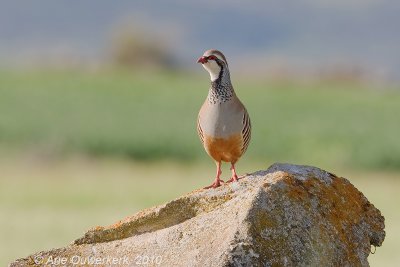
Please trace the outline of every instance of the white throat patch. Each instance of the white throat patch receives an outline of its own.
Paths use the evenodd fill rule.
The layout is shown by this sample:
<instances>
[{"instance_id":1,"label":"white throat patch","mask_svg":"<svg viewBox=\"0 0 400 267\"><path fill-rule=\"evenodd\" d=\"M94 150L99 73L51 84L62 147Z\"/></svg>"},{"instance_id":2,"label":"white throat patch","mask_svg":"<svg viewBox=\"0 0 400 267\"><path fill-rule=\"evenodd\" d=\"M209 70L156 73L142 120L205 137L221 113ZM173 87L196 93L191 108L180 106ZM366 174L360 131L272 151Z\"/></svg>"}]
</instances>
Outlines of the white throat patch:
<instances>
[{"instance_id":1,"label":"white throat patch","mask_svg":"<svg viewBox=\"0 0 400 267\"><path fill-rule=\"evenodd\" d=\"M218 79L221 69L221 68L214 60L210 60L206 63L202 64L204 68L208 71L210 75L211 81L214 81Z\"/></svg>"}]
</instances>

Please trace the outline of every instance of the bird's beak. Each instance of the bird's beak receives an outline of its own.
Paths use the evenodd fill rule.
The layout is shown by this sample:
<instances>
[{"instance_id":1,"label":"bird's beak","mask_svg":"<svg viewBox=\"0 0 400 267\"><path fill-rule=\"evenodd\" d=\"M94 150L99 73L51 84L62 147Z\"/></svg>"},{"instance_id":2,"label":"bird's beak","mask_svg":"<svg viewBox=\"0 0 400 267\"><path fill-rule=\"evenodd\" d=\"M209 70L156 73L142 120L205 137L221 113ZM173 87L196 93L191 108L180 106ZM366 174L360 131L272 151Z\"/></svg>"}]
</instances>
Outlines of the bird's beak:
<instances>
[{"instance_id":1,"label":"bird's beak","mask_svg":"<svg viewBox=\"0 0 400 267\"><path fill-rule=\"evenodd\" d=\"M201 57L197 60L197 63L199 63L203 64L208 62L207 57L203 56Z\"/></svg>"}]
</instances>

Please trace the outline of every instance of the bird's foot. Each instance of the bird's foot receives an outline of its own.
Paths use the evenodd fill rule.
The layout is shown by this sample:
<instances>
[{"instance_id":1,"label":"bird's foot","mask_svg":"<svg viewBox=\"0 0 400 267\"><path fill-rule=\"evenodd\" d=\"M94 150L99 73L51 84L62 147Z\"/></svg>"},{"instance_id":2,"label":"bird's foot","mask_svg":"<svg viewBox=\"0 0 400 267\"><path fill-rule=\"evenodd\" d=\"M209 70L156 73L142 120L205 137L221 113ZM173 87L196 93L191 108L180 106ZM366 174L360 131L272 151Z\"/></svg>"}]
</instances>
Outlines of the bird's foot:
<instances>
[{"instance_id":1,"label":"bird's foot","mask_svg":"<svg viewBox=\"0 0 400 267\"><path fill-rule=\"evenodd\" d=\"M239 180L248 176L249 174L250 173L245 173L245 174L238 177Z\"/></svg>"},{"instance_id":2,"label":"bird's foot","mask_svg":"<svg viewBox=\"0 0 400 267\"><path fill-rule=\"evenodd\" d=\"M226 181L226 183L237 182L241 179L246 177L248 174L246 174L238 177L237 175L233 175L230 179Z\"/></svg>"},{"instance_id":3,"label":"bird's foot","mask_svg":"<svg viewBox=\"0 0 400 267\"><path fill-rule=\"evenodd\" d=\"M228 179L226 183L237 182L240 178L236 175L232 176L229 180Z\"/></svg>"},{"instance_id":4,"label":"bird's foot","mask_svg":"<svg viewBox=\"0 0 400 267\"><path fill-rule=\"evenodd\" d=\"M220 179L216 179L211 185L204 187L204 189L216 188L222 185L222 183L226 183L224 181Z\"/></svg>"}]
</instances>

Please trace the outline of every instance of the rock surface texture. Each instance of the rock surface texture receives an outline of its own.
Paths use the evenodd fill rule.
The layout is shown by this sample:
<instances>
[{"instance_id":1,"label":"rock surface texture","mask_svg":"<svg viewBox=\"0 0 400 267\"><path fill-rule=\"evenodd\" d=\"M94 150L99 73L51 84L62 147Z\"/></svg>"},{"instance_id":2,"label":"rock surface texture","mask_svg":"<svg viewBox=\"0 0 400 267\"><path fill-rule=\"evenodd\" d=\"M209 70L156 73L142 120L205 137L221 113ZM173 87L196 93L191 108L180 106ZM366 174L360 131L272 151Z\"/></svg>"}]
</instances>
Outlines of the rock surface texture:
<instances>
[{"instance_id":1,"label":"rock surface texture","mask_svg":"<svg viewBox=\"0 0 400 267\"><path fill-rule=\"evenodd\" d=\"M88 231L85 235L66 247L37 253L11 263L10 266L52 266L57 260L66 262L63 266L83 265L88 266L265 266L369 266L367 259L370 253L371 246L381 246L385 236L383 215L348 180L314 167L285 164L274 164L265 171L259 171L249 175L236 183L224 185L216 189L196 190L163 205L141 211L134 215L107 227L97 227Z\"/></svg>"}]
</instances>

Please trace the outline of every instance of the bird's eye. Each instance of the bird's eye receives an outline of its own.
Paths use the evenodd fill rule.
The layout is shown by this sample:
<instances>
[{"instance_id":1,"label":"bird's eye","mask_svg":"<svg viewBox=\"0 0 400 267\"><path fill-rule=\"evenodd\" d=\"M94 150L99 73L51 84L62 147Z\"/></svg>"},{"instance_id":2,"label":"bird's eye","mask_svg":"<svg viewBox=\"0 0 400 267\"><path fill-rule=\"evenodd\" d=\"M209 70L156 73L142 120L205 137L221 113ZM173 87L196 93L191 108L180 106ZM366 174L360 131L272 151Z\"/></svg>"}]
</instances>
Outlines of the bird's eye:
<instances>
[{"instance_id":1,"label":"bird's eye","mask_svg":"<svg viewBox=\"0 0 400 267\"><path fill-rule=\"evenodd\" d=\"M207 58L210 60L215 60L217 58L213 55L212 55Z\"/></svg>"}]
</instances>

